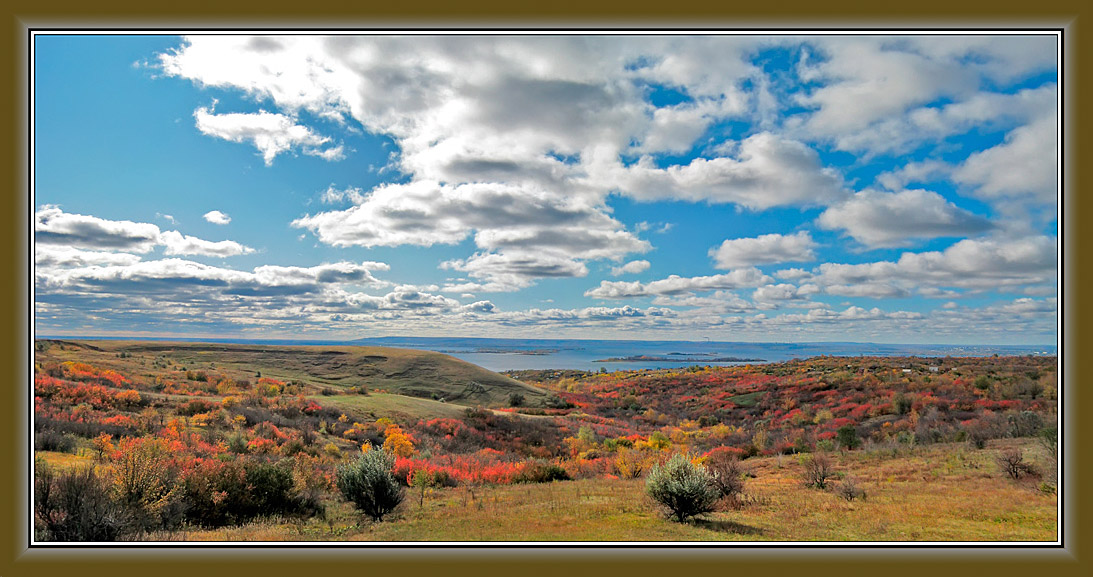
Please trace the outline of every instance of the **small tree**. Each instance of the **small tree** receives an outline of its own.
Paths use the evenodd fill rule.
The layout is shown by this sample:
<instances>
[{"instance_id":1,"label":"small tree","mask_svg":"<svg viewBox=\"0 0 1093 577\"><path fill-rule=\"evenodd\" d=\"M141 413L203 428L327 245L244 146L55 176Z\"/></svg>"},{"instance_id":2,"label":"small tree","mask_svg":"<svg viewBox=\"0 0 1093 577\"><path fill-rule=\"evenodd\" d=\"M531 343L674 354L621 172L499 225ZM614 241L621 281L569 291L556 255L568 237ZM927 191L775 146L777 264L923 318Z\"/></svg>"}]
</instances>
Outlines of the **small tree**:
<instances>
[{"instance_id":1,"label":"small tree","mask_svg":"<svg viewBox=\"0 0 1093 577\"><path fill-rule=\"evenodd\" d=\"M716 478L704 466L694 464L685 454L677 453L662 465L654 465L650 471L646 481L646 491L651 497L669 510L680 523L691 517L714 510L714 506L721 494L715 484Z\"/></svg>"},{"instance_id":2,"label":"small tree","mask_svg":"<svg viewBox=\"0 0 1093 577\"><path fill-rule=\"evenodd\" d=\"M1024 456L1022 451L1018 449L1008 449L999 454L996 458L996 460L1001 469L1012 478L1016 480L1025 475L1033 475L1037 472L1035 467L1030 463L1024 460Z\"/></svg>"},{"instance_id":3,"label":"small tree","mask_svg":"<svg viewBox=\"0 0 1093 577\"><path fill-rule=\"evenodd\" d=\"M803 475L806 486L813 487L820 489L826 489L828 480L835 474L829 457L823 453L817 453L805 457L803 462L804 466L804 471Z\"/></svg>"},{"instance_id":4,"label":"small tree","mask_svg":"<svg viewBox=\"0 0 1093 577\"><path fill-rule=\"evenodd\" d=\"M509 405L512 407L519 407L524 405L526 400L524 395L520 393L514 392L509 395Z\"/></svg>"},{"instance_id":5,"label":"small tree","mask_svg":"<svg viewBox=\"0 0 1093 577\"><path fill-rule=\"evenodd\" d=\"M403 501L403 490L392 472L395 462L395 456L383 450L372 450L363 454L355 463L338 467L336 475L336 484L344 497L354 503L356 507L375 521L382 521L383 517L395 509Z\"/></svg>"},{"instance_id":6,"label":"small tree","mask_svg":"<svg viewBox=\"0 0 1093 577\"><path fill-rule=\"evenodd\" d=\"M860 440L857 435L857 431L853 425L845 425L838 429L836 438L840 447L847 450L851 450L860 445Z\"/></svg>"}]
</instances>

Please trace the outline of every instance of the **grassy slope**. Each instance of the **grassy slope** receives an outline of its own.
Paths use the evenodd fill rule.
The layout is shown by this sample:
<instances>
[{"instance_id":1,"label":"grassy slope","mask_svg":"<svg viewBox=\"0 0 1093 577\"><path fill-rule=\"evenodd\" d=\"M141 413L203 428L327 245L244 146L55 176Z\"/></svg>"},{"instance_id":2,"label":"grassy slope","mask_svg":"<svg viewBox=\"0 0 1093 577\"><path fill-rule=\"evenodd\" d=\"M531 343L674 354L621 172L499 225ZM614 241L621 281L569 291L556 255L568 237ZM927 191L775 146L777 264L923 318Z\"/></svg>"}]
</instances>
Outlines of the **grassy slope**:
<instances>
[{"instance_id":1,"label":"grassy slope","mask_svg":"<svg viewBox=\"0 0 1093 577\"><path fill-rule=\"evenodd\" d=\"M67 341L60 346L53 345L37 355L38 360L76 360L128 374L134 372L152 376L157 373L150 369L154 359L166 359L192 370L214 371L252 379L259 371L263 376L286 381L299 380L321 388L339 389L360 386L424 399L441 398L447 402L467 406L507 406L511 392L523 395L527 406L542 406L548 395L546 391L446 355L434 352L380 347L332 346L278 346L132 341ZM116 358L122 351L134 356L124 359Z\"/></svg>"},{"instance_id":2,"label":"grassy slope","mask_svg":"<svg viewBox=\"0 0 1093 577\"><path fill-rule=\"evenodd\" d=\"M1037 492L1034 482L1014 482L1000 475L992 458L1003 446L998 444L977 452L962 445L937 445L917 448L898 455L857 452L833 455L837 470L854 478L867 495L865 500L846 501L835 493L802 487L801 466L793 457L748 459L757 476L746 483L751 501L740 509L718 512L683 525L667 520L644 494L643 480L594 479L538 485L519 485L471 489L463 487L433 491L419 507L416 494L408 489L406 501L395 515L379 525L362 522L351 506L337 499L328 502L328 521L289 522L273 519L242 527L208 531L189 531L172 538L188 540L406 541L880 541L1054 541L1057 497Z\"/></svg>"}]
</instances>

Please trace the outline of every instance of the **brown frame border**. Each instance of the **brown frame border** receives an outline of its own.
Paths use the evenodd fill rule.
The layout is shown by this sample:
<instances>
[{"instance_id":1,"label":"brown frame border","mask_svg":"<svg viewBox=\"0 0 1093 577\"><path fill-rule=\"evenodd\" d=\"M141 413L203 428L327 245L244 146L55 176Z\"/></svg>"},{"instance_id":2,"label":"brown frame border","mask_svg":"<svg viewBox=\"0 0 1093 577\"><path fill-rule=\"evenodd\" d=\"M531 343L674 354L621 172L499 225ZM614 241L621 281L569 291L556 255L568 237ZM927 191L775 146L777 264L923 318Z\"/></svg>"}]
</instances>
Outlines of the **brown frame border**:
<instances>
[{"instance_id":1,"label":"brown frame border","mask_svg":"<svg viewBox=\"0 0 1093 577\"><path fill-rule=\"evenodd\" d=\"M1079 489L1091 464L1076 459L1090 428L1079 423L1080 374L1088 372L1090 361L1079 357L1078 323L1088 316L1074 289L1089 286L1075 256L1086 240L1073 233L1085 202L1078 178L1079 146L1091 132L1077 110L1091 60L1079 61L1081 3L1075 0L1043 0L1033 5L1006 0L972 3L932 0L883 8L853 0L820 3L786 0L775 5L716 7L702 2L656 6L606 2L520 8L489 0L450 4L431 0L408 7L361 7L324 6L322 17L281 0L249 11L237 0L223 0L212 6L181 8L124 0L110 0L92 5L65 0L36 5L27 0L14 0L3 36L3 76L11 89L5 92L3 162L12 187L3 198L4 213L16 223L4 229L3 260L9 271L0 326L4 326L0 366L7 367L7 402L1 403L5 435L0 436L0 462L15 463L0 478L0 577L31 575L208 574L266 573L295 575L313 571L450 574L515 573L588 575L665 573L670 571L795 572L807 574L960 574L983 570L993 575L1048 573L1052 575L1081 575L1081 552L1089 553L1082 530L1088 507ZM833 548L719 549L568 548L564 549L315 549L275 548L247 549L179 548L106 549L102 548L26 549L26 515L26 391L20 384L29 381L29 278L27 167L27 28L47 26L100 27L153 27L157 25L206 27L267 26L546 27L780 27L1060 27L1065 29L1064 191L1062 229L1064 316L1062 338L1068 354L1061 372L1066 388L1065 475L1064 550L946 549Z\"/></svg>"}]
</instances>

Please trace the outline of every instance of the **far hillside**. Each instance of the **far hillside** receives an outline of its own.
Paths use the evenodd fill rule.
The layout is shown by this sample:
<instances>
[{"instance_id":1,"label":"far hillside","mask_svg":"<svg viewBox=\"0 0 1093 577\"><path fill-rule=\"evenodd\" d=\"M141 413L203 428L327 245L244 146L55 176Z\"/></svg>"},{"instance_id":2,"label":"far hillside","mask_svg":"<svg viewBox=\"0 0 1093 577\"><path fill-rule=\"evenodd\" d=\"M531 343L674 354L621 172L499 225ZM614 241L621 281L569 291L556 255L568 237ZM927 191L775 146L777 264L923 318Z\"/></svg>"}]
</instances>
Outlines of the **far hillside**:
<instances>
[{"instance_id":1,"label":"far hillside","mask_svg":"<svg viewBox=\"0 0 1093 577\"><path fill-rule=\"evenodd\" d=\"M255 379L263 377L303 384L307 389L330 393L342 393L348 391L384 391L395 394L472 407L509 407L516 398L518 404L530 407L545 407L551 398L548 392L442 353L384 347L340 346L287 346L141 341L73 341L41 340L36 343L39 360L78 361L130 373L135 367L152 379L175 374L196 379L209 374L228 374L237 379Z\"/></svg>"}]
</instances>

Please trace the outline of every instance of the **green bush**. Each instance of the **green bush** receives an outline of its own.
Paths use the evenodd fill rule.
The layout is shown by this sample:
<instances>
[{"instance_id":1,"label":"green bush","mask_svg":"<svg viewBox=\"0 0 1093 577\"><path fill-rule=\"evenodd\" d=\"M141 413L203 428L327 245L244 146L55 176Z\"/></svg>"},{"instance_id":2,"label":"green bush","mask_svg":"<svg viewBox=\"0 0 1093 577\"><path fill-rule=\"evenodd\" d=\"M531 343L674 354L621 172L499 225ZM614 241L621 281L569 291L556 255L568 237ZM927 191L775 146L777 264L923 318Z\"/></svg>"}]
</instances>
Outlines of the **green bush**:
<instances>
[{"instance_id":1,"label":"green bush","mask_svg":"<svg viewBox=\"0 0 1093 577\"><path fill-rule=\"evenodd\" d=\"M362 455L356 463L337 467L336 482L338 488L346 499L354 503L356 507L375 521L382 521L383 517L394 510L404 499L403 489L392 472L395 462L395 456L377 448Z\"/></svg>"},{"instance_id":2,"label":"green bush","mask_svg":"<svg viewBox=\"0 0 1093 577\"><path fill-rule=\"evenodd\" d=\"M836 438L839 446L844 449L851 450L857 448L860 444L860 439L858 438L856 428L852 425L845 425L838 429Z\"/></svg>"},{"instance_id":3,"label":"green bush","mask_svg":"<svg viewBox=\"0 0 1093 577\"><path fill-rule=\"evenodd\" d=\"M721 494L715 483L716 477L703 466L694 464L685 454L677 453L662 465L654 465L646 479L646 492L656 501L665 507L676 520L682 522L691 517L714 510L714 506Z\"/></svg>"},{"instance_id":4,"label":"green bush","mask_svg":"<svg viewBox=\"0 0 1093 577\"><path fill-rule=\"evenodd\" d=\"M187 504L186 519L192 524L208 528L243 524L257 517L275 515L308 514L317 512L317 508L299 493L295 485L291 470L284 465L247 460L218 461L208 460L197 465L185 478L182 491Z\"/></svg>"}]
</instances>

